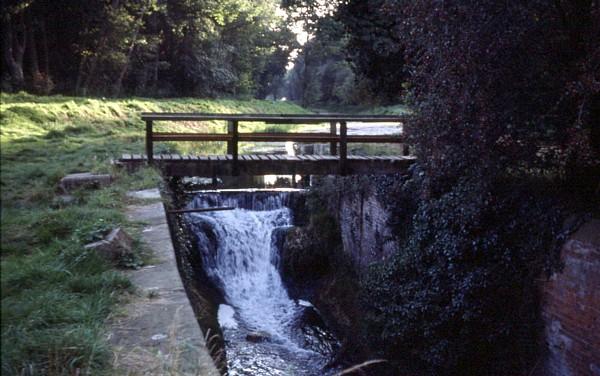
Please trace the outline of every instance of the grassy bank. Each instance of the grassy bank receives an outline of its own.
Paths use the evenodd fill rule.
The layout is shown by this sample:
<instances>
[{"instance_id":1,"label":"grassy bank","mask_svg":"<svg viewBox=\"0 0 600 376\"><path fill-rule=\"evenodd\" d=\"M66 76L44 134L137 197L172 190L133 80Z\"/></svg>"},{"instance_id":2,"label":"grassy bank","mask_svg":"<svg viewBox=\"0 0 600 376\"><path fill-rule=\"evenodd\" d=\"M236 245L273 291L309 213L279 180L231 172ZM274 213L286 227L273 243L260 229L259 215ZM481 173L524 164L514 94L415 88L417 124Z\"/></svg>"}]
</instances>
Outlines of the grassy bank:
<instances>
[{"instance_id":1,"label":"grassy bank","mask_svg":"<svg viewBox=\"0 0 600 376\"><path fill-rule=\"evenodd\" d=\"M211 100L182 99L174 100L131 99L111 100L64 97L40 97L24 94L2 95L0 129L1 154L0 179L2 206L1 221L2 351L2 375L74 374L78 368L81 374L88 372L95 374L110 373L110 353L103 324L115 309L115 305L130 285L113 267L94 254L83 250L83 245L96 239L103 230L118 226L124 227L135 235L138 226L125 220L122 209L129 201L125 193L129 190L155 186L159 178L153 170L143 170L131 176L114 169L108 162L122 153L141 153L143 149L143 124L139 119L139 113L144 111L301 113L306 111L290 103L259 101ZM58 199L58 182L66 173L89 171L114 174L115 183L108 188L92 191L83 190L74 193L72 202ZM157 151L201 147L205 153L225 150L222 144L187 145L159 144ZM224 124L205 122L160 126L164 128L185 127L206 130L224 130Z\"/></svg>"},{"instance_id":2,"label":"grassy bank","mask_svg":"<svg viewBox=\"0 0 600 376\"><path fill-rule=\"evenodd\" d=\"M407 105L399 104L382 106L362 105L342 105L338 104L330 105L324 104L317 107L309 107L310 110L317 113L342 113L347 114L370 115L402 115L411 113L411 109Z\"/></svg>"}]
</instances>

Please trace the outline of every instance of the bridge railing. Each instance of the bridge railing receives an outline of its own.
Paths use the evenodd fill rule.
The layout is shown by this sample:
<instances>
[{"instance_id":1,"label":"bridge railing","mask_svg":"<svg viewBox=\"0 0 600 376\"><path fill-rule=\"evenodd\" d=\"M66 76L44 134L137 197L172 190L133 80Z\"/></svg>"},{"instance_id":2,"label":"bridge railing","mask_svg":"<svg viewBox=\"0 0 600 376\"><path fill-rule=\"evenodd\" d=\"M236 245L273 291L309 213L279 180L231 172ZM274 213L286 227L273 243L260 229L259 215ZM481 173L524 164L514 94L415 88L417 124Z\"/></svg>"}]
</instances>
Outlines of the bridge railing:
<instances>
[{"instance_id":1,"label":"bridge railing","mask_svg":"<svg viewBox=\"0 0 600 376\"><path fill-rule=\"evenodd\" d=\"M315 114L302 115L288 114L220 114L198 113L142 113L141 117L146 123L146 152L148 164L153 162L153 156L154 142L169 141L218 141L227 142L227 154L231 155L235 169L238 159L238 142L274 142L289 141L303 143L329 143L332 155L339 155L340 171L345 171L347 162L348 143L398 143L404 145L403 155L408 155L408 148L402 135L347 135L347 122L373 123L384 122L403 123L408 116L371 115L367 116L357 115ZM193 133L171 132L154 132L153 123L157 121L177 122L182 121L214 121L227 121L227 133ZM270 124L314 124L329 123L329 132L313 133L301 133L267 132L245 133L239 132L239 122L260 122ZM340 126L338 135L337 130L338 122Z\"/></svg>"}]
</instances>

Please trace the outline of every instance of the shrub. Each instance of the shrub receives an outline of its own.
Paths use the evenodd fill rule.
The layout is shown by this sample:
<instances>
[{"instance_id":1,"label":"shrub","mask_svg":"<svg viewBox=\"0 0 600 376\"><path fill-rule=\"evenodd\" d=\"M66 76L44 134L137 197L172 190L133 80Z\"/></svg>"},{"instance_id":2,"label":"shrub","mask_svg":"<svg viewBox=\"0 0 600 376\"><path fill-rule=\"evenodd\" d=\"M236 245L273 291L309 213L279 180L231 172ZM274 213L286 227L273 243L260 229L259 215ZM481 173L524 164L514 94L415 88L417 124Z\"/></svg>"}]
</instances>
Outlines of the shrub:
<instances>
[{"instance_id":1,"label":"shrub","mask_svg":"<svg viewBox=\"0 0 600 376\"><path fill-rule=\"evenodd\" d=\"M362 299L366 312L364 332L372 348L381 350L380 354L397 366L416 374L439 374L450 375L473 374L516 374L531 366L538 353L538 339L540 332L537 286L537 278L556 269L560 263L556 240L561 232L564 216L555 203L541 192L506 182L490 185L474 179L460 180L452 190L439 198L420 200L413 217L409 232L392 261L382 265L374 266L363 283Z\"/></svg>"},{"instance_id":2,"label":"shrub","mask_svg":"<svg viewBox=\"0 0 600 376\"><path fill-rule=\"evenodd\" d=\"M331 272L336 266L335 258L340 251L341 242L338 224L334 218L327 214L321 212L315 215L311 215L309 225L305 228L296 228L291 230L285 237L285 246L282 253L281 266L281 273L289 280L312 282L321 278Z\"/></svg>"},{"instance_id":3,"label":"shrub","mask_svg":"<svg viewBox=\"0 0 600 376\"><path fill-rule=\"evenodd\" d=\"M401 0L388 3L400 22L397 31L411 72L410 85L416 117L404 128L414 144L428 176L430 193L436 196L449 190L462 175L492 180L507 173L513 174L568 175L574 164L567 161L585 161L589 173L600 163L597 150L572 146L576 139L586 139L585 144L592 144L594 124L600 97L600 87L591 83L597 75L599 53L597 40L600 24L593 22L600 14L597 2L559 2L544 1L501 3L494 1L424 1L409 7Z\"/></svg>"},{"instance_id":4,"label":"shrub","mask_svg":"<svg viewBox=\"0 0 600 376\"><path fill-rule=\"evenodd\" d=\"M597 118L600 99L598 80L598 17L600 13L598 2L553 2L544 0L527 2L428 0L410 4L403 0L390 0L380 4L374 0L368 16L375 16L384 8L386 16L395 21L394 36L404 59L397 62L409 72L407 87L415 116L403 129L415 147L422 171L414 199L418 203L402 243L392 263L374 268L364 285L363 298L366 307L365 332L374 348L402 369L425 374L519 374L535 363L540 323L537 302L537 277L557 266L560 229L564 216L553 201L550 187L561 186L580 196L574 201L597 200L599 171Z\"/></svg>"}]
</instances>

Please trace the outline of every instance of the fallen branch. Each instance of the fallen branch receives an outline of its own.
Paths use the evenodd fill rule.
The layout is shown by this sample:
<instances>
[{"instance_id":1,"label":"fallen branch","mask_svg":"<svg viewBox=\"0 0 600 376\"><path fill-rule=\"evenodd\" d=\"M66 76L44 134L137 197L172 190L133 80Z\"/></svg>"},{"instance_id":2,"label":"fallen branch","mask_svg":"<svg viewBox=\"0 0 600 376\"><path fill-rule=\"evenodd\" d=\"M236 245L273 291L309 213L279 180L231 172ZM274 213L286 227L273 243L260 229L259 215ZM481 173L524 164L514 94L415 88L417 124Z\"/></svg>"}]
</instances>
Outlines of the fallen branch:
<instances>
[{"instance_id":1,"label":"fallen branch","mask_svg":"<svg viewBox=\"0 0 600 376\"><path fill-rule=\"evenodd\" d=\"M347 375L353 373L353 372L362 371L362 369L374 364L377 364L387 362L387 360L381 359L377 359L373 360L370 360L365 362L346 369L339 373L334 376L338 376Z\"/></svg>"}]
</instances>

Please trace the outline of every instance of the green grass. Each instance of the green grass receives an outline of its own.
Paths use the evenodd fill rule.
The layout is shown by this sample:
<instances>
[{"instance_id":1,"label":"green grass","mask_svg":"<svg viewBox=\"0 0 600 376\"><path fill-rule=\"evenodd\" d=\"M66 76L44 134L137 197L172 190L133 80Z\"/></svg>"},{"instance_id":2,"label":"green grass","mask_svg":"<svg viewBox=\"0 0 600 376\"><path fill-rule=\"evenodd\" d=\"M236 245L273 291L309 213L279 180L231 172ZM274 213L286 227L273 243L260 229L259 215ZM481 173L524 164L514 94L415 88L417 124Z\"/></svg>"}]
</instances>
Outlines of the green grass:
<instances>
[{"instance_id":1,"label":"green grass","mask_svg":"<svg viewBox=\"0 0 600 376\"><path fill-rule=\"evenodd\" d=\"M402 104L383 106L351 105L341 105L322 105L318 107L310 108L313 112L320 113L339 113L357 115L408 115L412 113L411 109L407 106ZM404 148L402 144L349 143L348 146L348 155L376 155L380 156L391 155L402 155ZM323 129L322 125L314 126L305 126L303 130L308 130ZM366 128L370 124L365 124Z\"/></svg>"},{"instance_id":2,"label":"green grass","mask_svg":"<svg viewBox=\"0 0 600 376\"><path fill-rule=\"evenodd\" d=\"M409 114L412 112L410 108L403 104L398 104L383 106L355 105L341 105L321 105L310 109L315 112L320 113L337 113L363 115L400 115Z\"/></svg>"},{"instance_id":3,"label":"green grass","mask_svg":"<svg viewBox=\"0 0 600 376\"><path fill-rule=\"evenodd\" d=\"M156 111L245 113L307 113L302 108L286 102L182 99L172 100L134 99L110 100L56 96L40 97L21 93L12 95L2 94L0 126L1 250L1 285L2 375L63 375L82 374L110 374L110 348L107 343L104 323L131 284L112 267L93 253L84 251L83 245L93 240L105 229L122 226L135 236L138 225L126 221L123 210L128 201L126 191L156 186L159 177L152 169L144 169L133 175L128 175L112 167L109 161L123 153L143 153L144 124L139 118L139 113ZM74 202L66 203L57 199L59 179L66 174L84 171L112 173L116 181L109 187L100 190L76 192ZM157 130L189 128L206 131L225 131L225 124L216 122L192 122L183 124L158 123ZM224 152L224 144L202 144L186 145L162 143L157 145L157 150ZM254 128L265 129L279 126L261 124Z\"/></svg>"}]
</instances>

